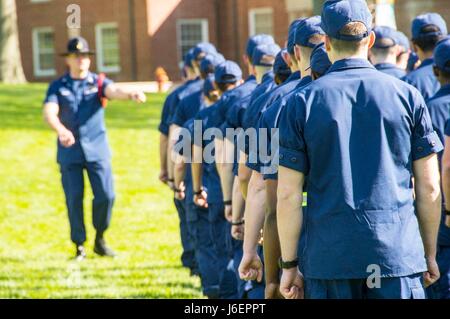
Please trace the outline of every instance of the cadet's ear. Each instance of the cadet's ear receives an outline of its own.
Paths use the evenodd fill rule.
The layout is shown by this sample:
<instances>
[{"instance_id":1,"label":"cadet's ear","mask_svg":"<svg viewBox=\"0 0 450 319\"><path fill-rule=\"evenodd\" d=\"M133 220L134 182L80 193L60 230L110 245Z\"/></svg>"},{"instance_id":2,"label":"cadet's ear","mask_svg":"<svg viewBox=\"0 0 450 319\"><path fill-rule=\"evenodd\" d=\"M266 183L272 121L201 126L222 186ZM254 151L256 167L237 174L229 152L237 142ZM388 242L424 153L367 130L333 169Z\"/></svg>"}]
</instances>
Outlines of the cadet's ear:
<instances>
[{"instance_id":1,"label":"cadet's ear","mask_svg":"<svg viewBox=\"0 0 450 319\"><path fill-rule=\"evenodd\" d=\"M369 49L371 49L374 45L376 40L376 36L374 32L372 30L369 36Z\"/></svg>"}]
</instances>

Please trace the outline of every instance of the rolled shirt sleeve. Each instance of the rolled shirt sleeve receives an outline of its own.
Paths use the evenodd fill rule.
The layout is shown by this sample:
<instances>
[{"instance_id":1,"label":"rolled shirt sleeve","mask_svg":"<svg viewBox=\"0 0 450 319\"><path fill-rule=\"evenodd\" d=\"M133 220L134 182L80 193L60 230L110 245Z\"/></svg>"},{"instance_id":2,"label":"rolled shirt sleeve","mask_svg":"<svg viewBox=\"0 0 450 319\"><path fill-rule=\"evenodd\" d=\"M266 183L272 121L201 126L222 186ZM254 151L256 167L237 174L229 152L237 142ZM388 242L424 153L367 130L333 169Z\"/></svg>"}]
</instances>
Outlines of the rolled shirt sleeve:
<instances>
[{"instance_id":1,"label":"rolled shirt sleeve","mask_svg":"<svg viewBox=\"0 0 450 319\"><path fill-rule=\"evenodd\" d=\"M304 128L306 121L306 107L303 98L301 94L294 94L288 101L286 107L284 107L280 115L280 130L279 132L280 138L279 165L303 173L307 175L310 167L304 135Z\"/></svg>"},{"instance_id":2,"label":"rolled shirt sleeve","mask_svg":"<svg viewBox=\"0 0 450 319\"><path fill-rule=\"evenodd\" d=\"M58 104L58 98L57 94L58 92L59 86L57 81L54 81L49 87L47 91L46 96L44 102L44 104L50 103L54 103Z\"/></svg>"},{"instance_id":3,"label":"rolled shirt sleeve","mask_svg":"<svg viewBox=\"0 0 450 319\"><path fill-rule=\"evenodd\" d=\"M414 161L419 160L433 154L441 152L443 150L443 146L437 134L434 130L429 112L422 98L420 97L420 102L416 108L414 114L414 126L412 140L412 157Z\"/></svg>"}]
</instances>

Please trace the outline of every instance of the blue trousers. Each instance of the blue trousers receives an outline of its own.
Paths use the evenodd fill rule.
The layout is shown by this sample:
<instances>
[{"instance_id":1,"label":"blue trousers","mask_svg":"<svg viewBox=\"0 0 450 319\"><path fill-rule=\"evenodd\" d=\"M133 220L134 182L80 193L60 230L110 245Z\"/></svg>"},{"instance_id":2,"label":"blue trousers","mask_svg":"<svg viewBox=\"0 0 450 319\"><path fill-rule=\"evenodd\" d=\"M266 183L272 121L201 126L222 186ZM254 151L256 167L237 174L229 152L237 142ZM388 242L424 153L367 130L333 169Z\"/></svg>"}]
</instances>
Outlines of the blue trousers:
<instances>
[{"instance_id":1,"label":"blue trousers","mask_svg":"<svg viewBox=\"0 0 450 319\"><path fill-rule=\"evenodd\" d=\"M107 161L78 163L66 164L60 166L62 178L62 183L66 199L71 231L71 239L75 244L80 245L86 241L86 233L84 221L83 198L84 200L84 181L83 170L87 171L88 176L94 196L92 204L93 211L92 212L93 225L97 232L102 233L109 227L112 213L112 209L115 197L111 164L109 160Z\"/></svg>"},{"instance_id":2,"label":"blue trousers","mask_svg":"<svg viewBox=\"0 0 450 319\"><path fill-rule=\"evenodd\" d=\"M405 277L381 278L381 284L379 288L368 288L365 279L337 280L327 280L305 279L305 298L308 299L425 299L425 292L422 282L423 273Z\"/></svg>"},{"instance_id":3,"label":"blue trousers","mask_svg":"<svg viewBox=\"0 0 450 319\"><path fill-rule=\"evenodd\" d=\"M236 274L235 274L233 262L233 250L231 238L231 226L225 218L224 213L224 206L221 204L209 204L209 217L211 236L213 239L213 246L217 255L218 265L217 270L220 274L220 299L238 299Z\"/></svg>"},{"instance_id":4,"label":"blue trousers","mask_svg":"<svg viewBox=\"0 0 450 319\"><path fill-rule=\"evenodd\" d=\"M210 226L207 209L203 209L198 207L192 203L187 205L187 218L189 231L192 235L196 259L203 289L203 294L209 298L214 299L219 298L220 288L220 275L218 271L218 261L216 251L214 248L213 239L211 235Z\"/></svg>"},{"instance_id":5,"label":"blue trousers","mask_svg":"<svg viewBox=\"0 0 450 319\"><path fill-rule=\"evenodd\" d=\"M192 270L197 270L197 262L196 262L194 246L192 234L189 231L186 213L185 200L181 200L174 199L174 202L179 218L180 234L182 246L182 250L181 261L183 266Z\"/></svg>"}]
</instances>

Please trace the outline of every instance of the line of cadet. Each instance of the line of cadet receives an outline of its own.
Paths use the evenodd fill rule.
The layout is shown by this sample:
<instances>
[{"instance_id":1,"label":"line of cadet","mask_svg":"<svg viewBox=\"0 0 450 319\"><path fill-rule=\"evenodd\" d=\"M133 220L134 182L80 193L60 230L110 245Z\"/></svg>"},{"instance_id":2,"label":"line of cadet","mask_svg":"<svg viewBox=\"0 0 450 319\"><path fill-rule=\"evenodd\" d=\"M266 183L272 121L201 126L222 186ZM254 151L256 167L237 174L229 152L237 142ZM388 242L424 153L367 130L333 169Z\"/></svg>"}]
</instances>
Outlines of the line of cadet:
<instances>
[{"instance_id":1,"label":"line of cadet","mask_svg":"<svg viewBox=\"0 0 450 319\"><path fill-rule=\"evenodd\" d=\"M245 80L237 63L227 60L210 43L199 43L187 53L184 62L185 82L169 95L164 105L160 127L161 137L161 180L173 189L175 206L178 212L183 250L182 264L200 277L205 297L226 299L295 298L415 299L450 297L450 205L443 198L450 198L450 43L444 19L438 13L426 13L413 19L411 43L403 33L390 28L372 25L372 16L364 0L333 0L325 2L321 16L295 20L290 26L285 48L281 49L268 34L252 36L248 41L243 61L249 75ZM261 128L274 129L268 140L279 138L279 148L262 150L280 163L275 175L248 140L243 150L237 147L237 138L223 138L228 128L238 129ZM204 140L192 142L191 160L174 146L183 139L182 127L193 135L216 127L224 133ZM205 161L203 151L214 149L214 161ZM202 122L200 132L194 124L195 119Z\"/></svg>"}]
</instances>

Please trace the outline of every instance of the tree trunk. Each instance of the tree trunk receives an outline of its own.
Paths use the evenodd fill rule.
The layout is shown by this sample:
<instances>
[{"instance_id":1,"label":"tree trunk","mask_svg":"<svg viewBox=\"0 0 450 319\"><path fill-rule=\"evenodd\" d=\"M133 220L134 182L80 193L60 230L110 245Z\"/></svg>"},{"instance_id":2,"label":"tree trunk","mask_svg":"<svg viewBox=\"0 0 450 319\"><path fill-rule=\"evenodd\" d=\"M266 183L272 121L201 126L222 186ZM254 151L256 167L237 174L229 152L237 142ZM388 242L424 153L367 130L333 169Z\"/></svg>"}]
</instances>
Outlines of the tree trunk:
<instances>
[{"instance_id":1,"label":"tree trunk","mask_svg":"<svg viewBox=\"0 0 450 319\"><path fill-rule=\"evenodd\" d=\"M25 83L26 79L24 74L22 65L19 44L16 4L14 0L0 0L0 82L16 84L21 83Z\"/></svg>"}]
</instances>

